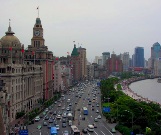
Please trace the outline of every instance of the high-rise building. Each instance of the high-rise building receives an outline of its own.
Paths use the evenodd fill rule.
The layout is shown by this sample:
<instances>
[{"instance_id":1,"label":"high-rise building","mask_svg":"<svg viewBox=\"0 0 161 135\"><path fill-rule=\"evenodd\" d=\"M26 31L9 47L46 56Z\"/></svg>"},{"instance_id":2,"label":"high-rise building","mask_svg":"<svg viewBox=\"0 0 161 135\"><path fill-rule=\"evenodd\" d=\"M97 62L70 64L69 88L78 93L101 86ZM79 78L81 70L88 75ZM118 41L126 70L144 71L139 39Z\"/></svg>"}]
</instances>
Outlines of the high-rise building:
<instances>
[{"instance_id":1,"label":"high-rise building","mask_svg":"<svg viewBox=\"0 0 161 135\"><path fill-rule=\"evenodd\" d=\"M129 53L127 52L122 53L124 54L120 54L120 59L122 60L123 66L123 71L128 71L129 65Z\"/></svg>"},{"instance_id":2,"label":"high-rise building","mask_svg":"<svg viewBox=\"0 0 161 135\"><path fill-rule=\"evenodd\" d=\"M136 67L144 67L144 48L142 47L137 47L135 48L135 52L134 65Z\"/></svg>"},{"instance_id":3,"label":"high-rise building","mask_svg":"<svg viewBox=\"0 0 161 135\"><path fill-rule=\"evenodd\" d=\"M84 80L85 80L87 76L86 69L87 69L87 65L86 62L87 64L86 55L86 49L81 47L81 46L78 48L76 49L78 50L81 62L81 70L82 74L81 72L82 78Z\"/></svg>"},{"instance_id":4,"label":"high-rise building","mask_svg":"<svg viewBox=\"0 0 161 135\"><path fill-rule=\"evenodd\" d=\"M111 58L107 59L107 66L106 64L107 67L108 75L115 72L122 72L123 71L123 67L122 60L119 59L121 58L115 55L117 54L111 54Z\"/></svg>"},{"instance_id":5,"label":"high-rise building","mask_svg":"<svg viewBox=\"0 0 161 135\"><path fill-rule=\"evenodd\" d=\"M74 43L74 47L73 50L71 54L71 61L70 59L71 67L71 73L73 77L73 83L77 83L78 81L82 80L82 76L81 67L82 69L81 63L81 59L78 51L75 44Z\"/></svg>"},{"instance_id":6,"label":"high-rise building","mask_svg":"<svg viewBox=\"0 0 161 135\"><path fill-rule=\"evenodd\" d=\"M154 63L155 59L159 59L157 58L161 57L161 46L157 41L156 44L155 42L151 48L151 68L154 69Z\"/></svg>"},{"instance_id":7,"label":"high-rise building","mask_svg":"<svg viewBox=\"0 0 161 135\"><path fill-rule=\"evenodd\" d=\"M106 63L106 61L109 57L110 59L110 52L103 52L102 55L102 64L105 65Z\"/></svg>"}]
</instances>

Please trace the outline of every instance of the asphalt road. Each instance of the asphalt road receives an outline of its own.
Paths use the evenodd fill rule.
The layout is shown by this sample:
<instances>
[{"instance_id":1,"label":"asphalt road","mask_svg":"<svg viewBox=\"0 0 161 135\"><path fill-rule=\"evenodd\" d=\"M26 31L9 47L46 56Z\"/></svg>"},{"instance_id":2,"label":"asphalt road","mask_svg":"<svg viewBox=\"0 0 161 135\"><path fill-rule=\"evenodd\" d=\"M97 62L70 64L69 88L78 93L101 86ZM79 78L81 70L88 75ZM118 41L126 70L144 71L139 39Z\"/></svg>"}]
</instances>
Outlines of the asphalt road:
<instances>
[{"instance_id":1,"label":"asphalt road","mask_svg":"<svg viewBox=\"0 0 161 135\"><path fill-rule=\"evenodd\" d=\"M94 132L89 132L86 134L91 135L114 135L110 132L111 128L112 127L109 127L105 119L102 115L101 112L100 90L98 88L96 92L94 86L93 84L85 84L84 86L83 84L83 89L81 92L80 87L74 87L74 91L64 95L65 99L60 102L57 102L57 104L53 104L52 107L52 108L46 115L47 116L51 118L57 116L49 113L51 111L59 111L64 112L68 106L69 106L69 103L68 104L67 99L71 99L70 103L72 103L71 109L74 116L75 116L74 119L73 124L74 124L78 127L81 132L83 130L81 129L87 128L88 125L91 124L95 123L97 126L98 127L94 129ZM41 118L39 122L35 122L35 123L28 126L29 134L30 135L50 135L50 131L47 126L43 126L43 122L46 121L48 124L48 120L45 120L45 115L44 117L44 118ZM59 119L55 119L57 122L60 128L59 132L58 130L58 135L63 135L63 133L66 129L67 130L70 132L70 127L67 121L67 127L65 128L62 127L62 119L58 120ZM88 115L84 115L83 112L82 107L87 107L88 109ZM99 115L100 115L103 117L100 119L98 119L98 122L94 122L94 118L95 118ZM42 127L39 131L37 128L38 125L42 125ZM96 106L96 102L100 103L99 104L99 107ZM89 103L89 98L91 101L91 105L87 104ZM80 99L79 97L80 93L83 93L80 95L82 95ZM93 95L95 92L96 93L96 96L94 97ZM85 120L82 120L82 117L85 117ZM65 110L62 110L62 107L66 108L65 109ZM98 112L100 113L96 113L96 110L100 111ZM61 107L58 107L59 104L61 104ZM93 105L94 110L93 112L92 107ZM95 98L95 103L94 100L92 99ZM92 91L94 92L93 94L92 95ZM118 133L116 133L114 134L115 135ZM61 100L63 98L62 96ZM81 109L80 110L80 111L77 110Z\"/></svg>"}]
</instances>

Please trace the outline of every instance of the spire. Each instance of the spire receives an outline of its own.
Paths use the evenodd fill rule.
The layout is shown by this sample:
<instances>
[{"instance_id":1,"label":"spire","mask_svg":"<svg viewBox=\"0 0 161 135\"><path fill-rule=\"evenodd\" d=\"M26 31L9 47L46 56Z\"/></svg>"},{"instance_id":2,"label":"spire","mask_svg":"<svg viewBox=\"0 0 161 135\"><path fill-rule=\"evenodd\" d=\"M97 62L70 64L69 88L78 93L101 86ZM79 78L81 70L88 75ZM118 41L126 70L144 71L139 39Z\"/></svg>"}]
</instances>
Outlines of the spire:
<instances>
[{"instance_id":1,"label":"spire","mask_svg":"<svg viewBox=\"0 0 161 135\"><path fill-rule=\"evenodd\" d=\"M77 50L75 43L74 46L71 56L78 56L79 54Z\"/></svg>"},{"instance_id":2,"label":"spire","mask_svg":"<svg viewBox=\"0 0 161 135\"><path fill-rule=\"evenodd\" d=\"M8 32L7 30L6 35L12 35L16 33L12 32L10 24L11 23L11 19L9 19L9 23Z\"/></svg>"}]
</instances>

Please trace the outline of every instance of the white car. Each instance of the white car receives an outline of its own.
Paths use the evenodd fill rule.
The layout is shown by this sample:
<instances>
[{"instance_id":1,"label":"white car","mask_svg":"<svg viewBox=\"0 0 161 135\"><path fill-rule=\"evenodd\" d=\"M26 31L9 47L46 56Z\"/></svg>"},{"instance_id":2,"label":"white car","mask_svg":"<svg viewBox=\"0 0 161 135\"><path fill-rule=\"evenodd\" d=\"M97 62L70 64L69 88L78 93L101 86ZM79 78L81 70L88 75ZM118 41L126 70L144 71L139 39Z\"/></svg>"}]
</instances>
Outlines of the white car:
<instances>
[{"instance_id":1,"label":"white car","mask_svg":"<svg viewBox=\"0 0 161 135\"><path fill-rule=\"evenodd\" d=\"M56 129L59 130L60 129L58 124L57 126L56 124Z\"/></svg>"},{"instance_id":2,"label":"white car","mask_svg":"<svg viewBox=\"0 0 161 135\"><path fill-rule=\"evenodd\" d=\"M69 135L69 133L66 129L63 133L63 135Z\"/></svg>"},{"instance_id":3,"label":"white car","mask_svg":"<svg viewBox=\"0 0 161 135\"><path fill-rule=\"evenodd\" d=\"M40 118L38 115L34 120L37 122L41 119Z\"/></svg>"},{"instance_id":4,"label":"white car","mask_svg":"<svg viewBox=\"0 0 161 135\"><path fill-rule=\"evenodd\" d=\"M101 119L101 115L98 115L97 118L100 119Z\"/></svg>"},{"instance_id":5,"label":"white car","mask_svg":"<svg viewBox=\"0 0 161 135\"><path fill-rule=\"evenodd\" d=\"M61 115L57 115L56 117L57 119L61 119Z\"/></svg>"}]
</instances>

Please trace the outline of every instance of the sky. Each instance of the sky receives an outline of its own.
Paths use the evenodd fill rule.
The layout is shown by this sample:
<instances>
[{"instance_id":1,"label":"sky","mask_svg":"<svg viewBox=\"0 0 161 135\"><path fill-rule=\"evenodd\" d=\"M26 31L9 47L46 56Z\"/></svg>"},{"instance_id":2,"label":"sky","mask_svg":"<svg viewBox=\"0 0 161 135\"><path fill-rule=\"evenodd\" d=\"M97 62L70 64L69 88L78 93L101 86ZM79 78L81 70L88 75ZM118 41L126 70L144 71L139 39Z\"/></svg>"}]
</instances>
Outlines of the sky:
<instances>
[{"instance_id":1,"label":"sky","mask_svg":"<svg viewBox=\"0 0 161 135\"><path fill-rule=\"evenodd\" d=\"M20 42L26 47L31 44L31 39L33 35L33 29L38 13L37 7L39 7L39 14L44 32L45 45L48 46L48 49L53 52L54 56L67 56L67 52L72 52L74 45L73 41L75 41L76 46L86 48L87 57L88 61L92 62L96 56L102 56L102 52L107 52L114 53L118 55L125 52L129 52L131 57L134 52L134 48L138 46L140 47L144 47L144 53L145 59L149 58L151 54L151 48L154 43L158 41L161 45L161 0L0 0L0 38L4 36L8 28L9 23L9 19L11 19L11 25L12 29L15 33L15 36L19 38Z\"/></svg>"}]
</instances>

